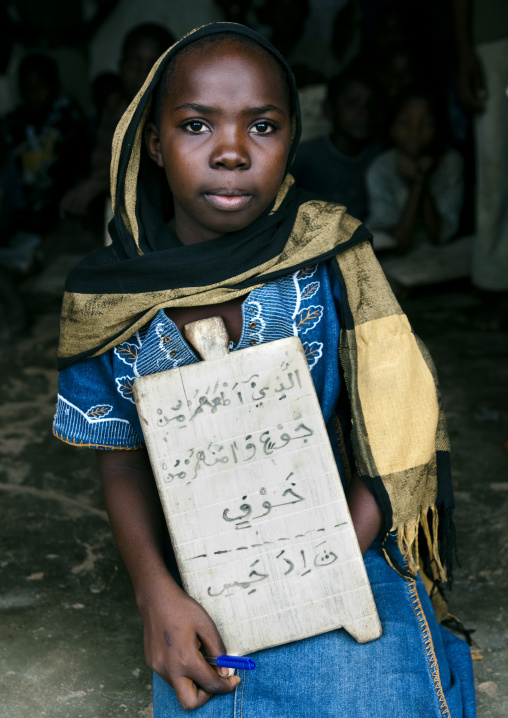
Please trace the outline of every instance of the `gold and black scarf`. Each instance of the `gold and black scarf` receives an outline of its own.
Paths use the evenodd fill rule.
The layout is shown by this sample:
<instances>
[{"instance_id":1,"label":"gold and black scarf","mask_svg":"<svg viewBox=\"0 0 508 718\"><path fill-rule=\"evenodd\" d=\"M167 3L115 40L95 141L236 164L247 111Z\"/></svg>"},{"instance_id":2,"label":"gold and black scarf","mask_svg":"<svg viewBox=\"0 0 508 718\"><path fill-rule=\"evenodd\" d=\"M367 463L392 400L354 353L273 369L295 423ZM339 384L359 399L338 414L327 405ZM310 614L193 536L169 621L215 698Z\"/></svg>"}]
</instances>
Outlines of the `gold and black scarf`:
<instances>
[{"instance_id":1,"label":"gold and black scarf","mask_svg":"<svg viewBox=\"0 0 508 718\"><path fill-rule=\"evenodd\" d=\"M452 497L449 467L449 446L434 368L426 349L412 331L371 249L369 232L341 206L321 202L296 189L288 172L273 205L249 227L199 245L183 246L167 225L171 198L163 172L147 156L143 142L143 130L151 115L152 97L165 68L179 50L202 37L231 31L245 35L273 54L286 73L293 109L293 139L287 168L292 162L301 132L297 90L289 66L269 42L244 26L219 22L194 31L175 44L160 58L118 125L114 138L111 183L114 216L109 228L114 244L89 255L68 277L62 310L59 361L61 367L101 354L127 339L162 308L212 305L240 297L274 279L325 260L332 261L342 289L341 343L340 354L351 406L351 432L356 468L382 509L385 535L396 531L406 566L396 568L410 577L418 570L420 536L424 538L430 575L443 581L449 578L453 546Z\"/></svg>"}]
</instances>

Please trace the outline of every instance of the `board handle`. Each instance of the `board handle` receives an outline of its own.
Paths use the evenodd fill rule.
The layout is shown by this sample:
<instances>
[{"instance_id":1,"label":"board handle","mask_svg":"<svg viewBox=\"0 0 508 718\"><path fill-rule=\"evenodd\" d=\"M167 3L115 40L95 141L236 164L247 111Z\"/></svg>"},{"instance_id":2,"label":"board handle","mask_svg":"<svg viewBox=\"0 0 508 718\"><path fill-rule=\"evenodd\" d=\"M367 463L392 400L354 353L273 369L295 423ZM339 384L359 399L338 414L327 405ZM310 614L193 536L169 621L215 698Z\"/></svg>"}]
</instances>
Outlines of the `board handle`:
<instances>
[{"instance_id":1,"label":"board handle","mask_svg":"<svg viewBox=\"0 0 508 718\"><path fill-rule=\"evenodd\" d=\"M201 357L204 361L222 359L228 355L229 351L229 336L223 319L219 316L215 316L196 321L185 325L183 329L185 337L189 343Z\"/></svg>"}]
</instances>

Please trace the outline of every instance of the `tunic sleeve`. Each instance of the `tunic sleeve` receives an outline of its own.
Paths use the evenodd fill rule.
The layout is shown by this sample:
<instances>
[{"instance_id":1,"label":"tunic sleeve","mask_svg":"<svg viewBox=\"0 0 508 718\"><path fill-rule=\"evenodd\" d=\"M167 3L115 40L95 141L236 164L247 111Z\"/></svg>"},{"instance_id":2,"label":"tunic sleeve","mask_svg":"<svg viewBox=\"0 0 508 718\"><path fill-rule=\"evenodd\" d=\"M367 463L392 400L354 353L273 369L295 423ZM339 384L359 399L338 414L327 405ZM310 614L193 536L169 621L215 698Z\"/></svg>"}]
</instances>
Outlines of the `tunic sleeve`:
<instances>
[{"instance_id":1,"label":"tunic sleeve","mask_svg":"<svg viewBox=\"0 0 508 718\"><path fill-rule=\"evenodd\" d=\"M132 372L126 372L121 376L111 351L103 355L82 361L61 371L59 379L59 389L56 412L54 419L53 432L56 437L69 444L99 449L140 449L144 444L133 396L133 377L126 375Z\"/></svg>"}]
</instances>

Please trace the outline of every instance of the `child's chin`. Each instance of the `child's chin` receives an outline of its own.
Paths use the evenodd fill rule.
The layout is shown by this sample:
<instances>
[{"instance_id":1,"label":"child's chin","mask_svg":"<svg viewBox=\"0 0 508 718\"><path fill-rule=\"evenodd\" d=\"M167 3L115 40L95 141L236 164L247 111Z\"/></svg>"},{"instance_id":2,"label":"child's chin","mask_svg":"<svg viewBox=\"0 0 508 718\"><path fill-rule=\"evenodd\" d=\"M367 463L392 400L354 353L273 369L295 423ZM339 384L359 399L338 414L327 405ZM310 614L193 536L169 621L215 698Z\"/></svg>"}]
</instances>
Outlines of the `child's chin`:
<instances>
[{"instance_id":1,"label":"child's chin","mask_svg":"<svg viewBox=\"0 0 508 718\"><path fill-rule=\"evenodd\" d=\"M221 235L243 230L244 229L254 222L257 217L251 218L242 217L237 215L228 217L227 221L217 222L212 229Z\"/></svg>"},{"instance_id":2,"label":"child's chin","mask_svg":"<svg viewBox=\"0 0 508 718\"><path fill-rule=\"evenodd\" d=\"M225 234L243 230L255 221L263 212L264 208L250 206L242 210L236 211L221 212L213 213L216 215L209 224L209 229L220 234Z\"/></svg>"}]
</instances>

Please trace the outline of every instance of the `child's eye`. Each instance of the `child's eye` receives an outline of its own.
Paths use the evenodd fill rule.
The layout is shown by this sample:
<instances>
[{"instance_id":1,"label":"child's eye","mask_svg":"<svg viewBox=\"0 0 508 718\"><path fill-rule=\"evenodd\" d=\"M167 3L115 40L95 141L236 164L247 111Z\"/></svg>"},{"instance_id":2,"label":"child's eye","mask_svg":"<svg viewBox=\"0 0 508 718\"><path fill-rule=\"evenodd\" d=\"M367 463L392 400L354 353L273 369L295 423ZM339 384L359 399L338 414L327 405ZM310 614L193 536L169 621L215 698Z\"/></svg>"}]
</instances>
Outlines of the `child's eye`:
<instances>
[{"instance_id":1,"label":"child's eye","mask_svg":"<svg viewBox=\"0 0 508 718\"><path fill-rule=\"evenodd\" d=\"M183 125L185 129L192 133L197 134L209 131L208 128L202 121L196 120L190 120Z\"/></svg>"},{"instance_id":2,"label":"child's eye","mask_svg":"<svg viewBox=\"0 0 508 718\"><path fill-rule=\"evenodd\" d=\"M276 128L272 123L265 121L255 123L251 130L255 134L270 134L274 132Z\"/></svg>"}]
</instances>

